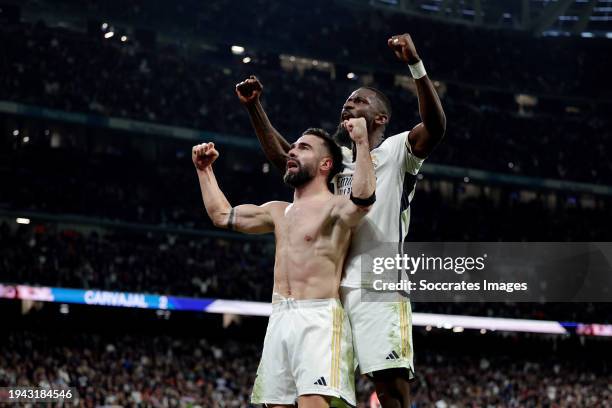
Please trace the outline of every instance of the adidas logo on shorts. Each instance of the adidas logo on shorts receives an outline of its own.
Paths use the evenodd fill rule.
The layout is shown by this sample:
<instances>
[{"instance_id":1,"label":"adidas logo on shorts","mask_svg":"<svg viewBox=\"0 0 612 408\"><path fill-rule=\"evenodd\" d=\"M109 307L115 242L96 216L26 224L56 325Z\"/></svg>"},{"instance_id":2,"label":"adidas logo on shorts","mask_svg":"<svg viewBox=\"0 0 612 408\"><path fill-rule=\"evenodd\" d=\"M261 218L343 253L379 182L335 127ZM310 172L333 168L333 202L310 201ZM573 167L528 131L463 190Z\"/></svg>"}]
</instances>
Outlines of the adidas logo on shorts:
<instances>
[{"instance_id":1,"label":"adidas logo on shorts","mask_svg":"<svg viewBox=\"0 0 612 408\"><path fill-rule=\"evenodd\" d=\"M394 351L392 351L386 358L386 360L393 360L398 359L400 358L398 354Z\"/></svg>"},{"instance_id":2,"label":"adidas logo on shorts","mask_svg":"<svg viewBox=\"0 0 612 408\"><path fill-rule=\"evenodd\" d=\"M316 385L320 385L327 386L326 382L324 377L320 377L316 382L313 383Z\"/></svg>"}]
</instances>

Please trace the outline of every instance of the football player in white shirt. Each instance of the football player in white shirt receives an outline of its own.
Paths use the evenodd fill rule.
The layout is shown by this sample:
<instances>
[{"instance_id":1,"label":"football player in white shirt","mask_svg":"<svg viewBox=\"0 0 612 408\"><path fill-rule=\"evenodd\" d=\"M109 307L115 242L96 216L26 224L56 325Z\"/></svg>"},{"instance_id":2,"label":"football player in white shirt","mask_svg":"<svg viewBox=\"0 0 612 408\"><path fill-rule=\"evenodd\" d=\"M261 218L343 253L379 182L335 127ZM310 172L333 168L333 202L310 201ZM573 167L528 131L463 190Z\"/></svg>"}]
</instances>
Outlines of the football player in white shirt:
<instances>
[{"instance_id":1,"label":"football player in white shirt","mask_svg":"<svg viewBox=\"0 0 612 408\"><path fill-rule=\"evenodd\" d=\"M345 275L341 284L342 300L352 327L354 348L361 373L369 376L375 384L377 394L383 408L406 408L410 407L409 382L414 376L411 313L410 302L399 293L397 302L361 302L361 276L360 255L370 241L389 242L402 242L408 231L410 202L413 196L416 177L424 159L430 154L443 137L446 129L446 119L440 100L408 33L389 38L388 45L400 61L407 64L416 84L421 121L409 131L386 137L384 133L391 116L391 106L386 96L375 88L362 87L353 92L342 107L340 122L351 118L364 117L367 123L369 143L376 174L376 188L378 199L354 233L351 248L345 264ZM255 76L236 85L236 92L242 104L246 107L257 135L268 159L279 169L285 169L289 144L272 126L259 100L263 87ZM353 152L345 146L343 150L345 170L334 179L335 193L349 195L354 167ZM336 136L340 144L350 140L340 125Z\"/></svg>"}]
</instances>

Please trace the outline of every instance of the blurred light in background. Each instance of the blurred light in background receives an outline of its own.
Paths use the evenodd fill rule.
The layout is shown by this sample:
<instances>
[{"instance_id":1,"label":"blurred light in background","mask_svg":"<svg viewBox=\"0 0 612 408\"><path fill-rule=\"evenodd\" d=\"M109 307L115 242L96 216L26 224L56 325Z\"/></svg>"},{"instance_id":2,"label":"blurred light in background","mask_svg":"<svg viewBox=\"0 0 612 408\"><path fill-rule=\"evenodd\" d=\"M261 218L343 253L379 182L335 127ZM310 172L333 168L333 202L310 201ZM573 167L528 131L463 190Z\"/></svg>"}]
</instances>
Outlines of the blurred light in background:
<instances>
[{"instance_id":1,"label":"blurred light in background","mask_svg":"<svg viewBox=\"0 0 612 408\"><path fill-rule=\"evenodd\" d=\"M26 218L17 218L16 221L18 224L22 224L26 225L30 224L30 219Z\"/></svg>"},{"instance_id":2,"label":"blurred light in background","mask_svg":"<svg viewBox=\"0 0 612 408\"><path fill-rule=\"evenodd\" d=\"M237 45L233 45L232 47L231 45L231 52L235 55L240 55L244 53L245 52L245 48L241 46Z\"/></svg>"},{"instance_id":3,"label":"blurred light in background","mask_svg":"<svg viewBox=\"0 0 612 408\"><path fill-rule=\"evenodd\" d=\"M354 79L356 76L353 72L349 72L347 75L347 78L350 79Z\"/></svg>"},{"instance_id":4,"label":"blurred light in background","mask_svg":"<svg viewBox=\"0 0 612 408\"><path fill-rule=\"evenodd\" d=\"M243 63L247 64L251 62L251 58L250 57L246 57L242 59Z\"/></svg>"},{"instance_id":5,"label":"blurred light in background","mask_svg":"<svg viewBox=\"0 0 612 408\"><path fill-rule=\"evenodd\" d=\"M104 38L108 39L113 37L114 36L114 32L110 31L104 34Z\"/></svg>"}]
</instances>

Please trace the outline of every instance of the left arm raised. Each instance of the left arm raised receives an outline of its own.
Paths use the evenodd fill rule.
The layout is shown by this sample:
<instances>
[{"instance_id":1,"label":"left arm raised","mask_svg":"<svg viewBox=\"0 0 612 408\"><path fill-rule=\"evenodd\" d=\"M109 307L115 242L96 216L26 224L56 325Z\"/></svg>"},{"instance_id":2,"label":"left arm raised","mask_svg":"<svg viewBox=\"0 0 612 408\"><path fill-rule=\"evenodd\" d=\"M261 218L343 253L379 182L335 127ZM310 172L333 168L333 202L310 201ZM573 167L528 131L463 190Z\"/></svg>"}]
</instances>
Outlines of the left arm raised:
<instances>
[{"instance_id":1,"label":"left arm raised","mask_svg":"<svg viewBox=\"0 0 612 408\"><path fill-rule=\"evenodd\" d=\"M355 142L356 154L355 171L353 176L351 197L350 199L345 196L337 197L338 204L334 212L337 217L350 227L356 226L363 217L367 214L375 200L376 178L370 152L366 122L364 118L353 118L343 122L343 126L347 129L351 138Z\"/></svg>"},{"instance_id":2,"label":"left arm raised","mask_svg":"<svg viewBox=\"0 0 612 408\"><path fill-rule=\"evenodd\" d=\"M423 75L423 76L415 80L418 98L419 112L422 122L418 124L413 128L408 137L409 147L415 156L421 158L426 158L433 150L442 139L446 130L446 118L438 95L433 84L423 69L418 76ZM417 53L416 48L409 34L403 34L391 37L388 41L389 46L400 60L415 68L421 61Z\"/></svg>"}]
</instances>

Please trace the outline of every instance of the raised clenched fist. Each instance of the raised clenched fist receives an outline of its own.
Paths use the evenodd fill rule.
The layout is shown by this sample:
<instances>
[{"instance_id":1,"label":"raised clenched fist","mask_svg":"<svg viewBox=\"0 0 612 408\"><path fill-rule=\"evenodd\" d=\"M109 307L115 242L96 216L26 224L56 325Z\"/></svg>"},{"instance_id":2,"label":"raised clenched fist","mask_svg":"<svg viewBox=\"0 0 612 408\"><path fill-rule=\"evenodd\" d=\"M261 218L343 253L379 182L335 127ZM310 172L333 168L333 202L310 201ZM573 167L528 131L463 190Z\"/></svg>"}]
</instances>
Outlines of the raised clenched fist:
<instances>
[{"instance_id":1,"label":"raised clenched fist","mask_svg":"<svg viewBox=\"0 0 612 408\"><path fill-rule=\"evenodd\" d=\"M194 146L192 149L192 160L197 170L202 171L211 166L214 161L219 157L219 152L215 148L213 143L204 143Z\"/></svg>"},{"instance_id":2,"label":"raised clenched fist","mask_svg":"<svg viewBox=\"0 0 612 408\"><path fill-rule=\"evenodd\" d=\"M351 138L355 143L368 142L368 135L367 126L365 118L361 117L359 118L351 118L342 122L343 127L347 130Z\"/></svg>"},{"instance_id":3,"label":"raised clenched fist","mask_svg":"<svg viewBox=\"0 0 612 408\"><path fill-rule=\"evenodd\" d=\"M236 93L241 103L247 105L252 103L258 100L263 90L263 86L259 80L255 76L251 75L249 78L237 84L235 88Z\"/></svg>"},{"instance_id":4,"label":"raised clenched fist","mask_svg":"<svg viewBox=\"0 0 612 408\"><path fill-rule=\"evenodd\" d=\"M399 35L395 35L388 39L388 45L394 52L398 59L402 61L406 62L411 65L418 63L420 59L417 53L416 48L410 35L406 33Z\"/></svg>"}]
</instances>

